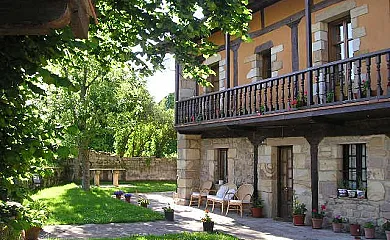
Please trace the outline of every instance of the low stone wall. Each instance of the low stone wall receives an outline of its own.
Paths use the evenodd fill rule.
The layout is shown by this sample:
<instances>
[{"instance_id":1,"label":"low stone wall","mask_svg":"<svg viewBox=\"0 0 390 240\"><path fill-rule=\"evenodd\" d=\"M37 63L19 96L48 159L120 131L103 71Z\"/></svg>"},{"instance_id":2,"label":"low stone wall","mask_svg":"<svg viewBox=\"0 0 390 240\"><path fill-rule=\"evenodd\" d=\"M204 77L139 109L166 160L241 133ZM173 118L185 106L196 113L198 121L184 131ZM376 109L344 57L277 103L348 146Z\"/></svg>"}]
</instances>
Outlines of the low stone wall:
<instances>
[{"instance_id":1,"label":"low stone wall","mask_svg":"<svg viewBox=\"0 0 390 240\"><path fill-rule=\"evenodd\" d=\"M119 177L120 181L149 180L176 180L177 170L176 158L171 159L165 158L145 157L127 158L125 157L121 158L118 156L107 153L91 151L89 157L90 165L90 169L125 169L125 171L121 171ZM82 175L81 170L81 163L78 163L77 159L73 159L69 161L69 167L73 180L80 180ZM101 171L100 178L101 181L112 181L112 171ZM91 173L91 179L93 179L93 175Z\"/></svg>"}]
</instances>

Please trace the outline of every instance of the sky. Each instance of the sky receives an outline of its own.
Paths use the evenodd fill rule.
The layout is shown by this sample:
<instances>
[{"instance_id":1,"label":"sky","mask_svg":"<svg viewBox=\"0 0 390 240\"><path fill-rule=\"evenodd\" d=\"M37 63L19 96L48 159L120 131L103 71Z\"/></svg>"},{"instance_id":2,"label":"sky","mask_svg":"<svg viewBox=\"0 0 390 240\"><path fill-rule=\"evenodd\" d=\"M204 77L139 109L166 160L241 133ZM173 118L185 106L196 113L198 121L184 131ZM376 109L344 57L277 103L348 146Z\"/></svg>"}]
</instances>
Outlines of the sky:
<instances>
[{"instance_id":1,"label":"sky","mask_svg":"<svg viewBox=\"0 0 390 240\"><path fill-rule=\"evenodd\" d=\"M157 103L170 93L173 93L175 90L175 63L174 58L170 55L164 62L164 64L166 69L162 71L157 72L152 76L148 78L147 79L147 88L150 93L154 98Z\"/></svg>"}]
</instances>

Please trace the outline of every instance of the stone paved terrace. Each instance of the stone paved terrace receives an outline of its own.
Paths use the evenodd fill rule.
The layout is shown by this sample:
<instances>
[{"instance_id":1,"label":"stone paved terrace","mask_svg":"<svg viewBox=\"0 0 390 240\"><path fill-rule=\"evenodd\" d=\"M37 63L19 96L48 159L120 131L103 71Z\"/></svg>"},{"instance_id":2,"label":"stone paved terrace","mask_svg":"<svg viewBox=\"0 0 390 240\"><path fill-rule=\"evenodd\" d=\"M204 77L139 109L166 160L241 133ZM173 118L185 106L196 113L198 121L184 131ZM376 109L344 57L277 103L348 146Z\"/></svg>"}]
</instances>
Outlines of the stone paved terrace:
<instances>
[{"instance_id":1,"label":"stone paved terrace","mask_svg":"<svg viewBox=\"0 0 390 240\"><path fill-rule=\"evenodd\" d=\"M185 231L202 231L202 225L199 219L204 216L204 212L203 208L173 205L172 193L152 193L148 194L142 194L152 201L149 207L157 211L162 211L162 207L170 203L175 210L175 222L160 221L141 223L123 223L101 224L71 225L66 225L46 226L40 240L49 237L80 239L96 237L122 237L137 234L143 235L150 234L160 235L166 233L177 233ZM276 240L348 240L355 238L346 233L334 233L329 229L313 230L310 226L296 227L292 223L275 221L269 218L253 218L247 215L241 218L234 211L229 213L227 217L220 215L220 210L216 209L215 214L211 213L210 216L215 222L215 230L231 234L241 239ZM133 197L132 202L137 202Z\"/></svg>"}]
</instances>

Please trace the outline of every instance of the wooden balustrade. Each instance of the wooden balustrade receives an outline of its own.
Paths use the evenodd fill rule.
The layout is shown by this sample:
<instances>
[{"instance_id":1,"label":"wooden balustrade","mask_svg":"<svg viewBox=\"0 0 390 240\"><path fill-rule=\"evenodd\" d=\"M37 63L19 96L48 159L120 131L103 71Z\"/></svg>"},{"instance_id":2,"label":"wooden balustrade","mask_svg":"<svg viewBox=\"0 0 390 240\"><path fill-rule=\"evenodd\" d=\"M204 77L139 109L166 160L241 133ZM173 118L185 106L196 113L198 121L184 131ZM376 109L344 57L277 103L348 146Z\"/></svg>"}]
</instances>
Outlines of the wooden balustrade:
<instances>
[{"instance_id":1,"label":"wooden balustrade","mask_svg":"<svg viewBox=\"0 0 390 240\"><path fill-rule=\"evenodd\" d=\"M293 111L297 109L309 109L325 105L340 104L345 104L355 101L362 101L372 98L378 98L384 96L384 89L386 89L386 96L390 95L387 90L390 85L390 49L386 49L380 51L326 64L285 75L259 81L251 84L240 86L230 89L195 97L177 102L177 120L176 124L194 123L204 121L225 118L234 118L251 115L262 115L287 111ZM307 89L311 84L313 88L312 96L307 96ZM308 99L313 99L313 102L308 102Z\"/></svg>"}]
</instances>

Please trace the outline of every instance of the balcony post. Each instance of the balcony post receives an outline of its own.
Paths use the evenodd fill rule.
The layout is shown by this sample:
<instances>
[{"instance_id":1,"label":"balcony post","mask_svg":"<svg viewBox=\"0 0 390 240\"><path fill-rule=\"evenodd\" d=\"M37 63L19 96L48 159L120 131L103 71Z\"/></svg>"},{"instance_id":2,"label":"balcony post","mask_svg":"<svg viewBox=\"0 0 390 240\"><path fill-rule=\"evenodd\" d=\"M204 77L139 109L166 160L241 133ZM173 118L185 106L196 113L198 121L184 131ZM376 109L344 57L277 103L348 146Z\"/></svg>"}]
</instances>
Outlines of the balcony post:
<instances>
[{"instance_id":1,"label":"balcony post","mask_svg":"<svg viewBox=\"0 0 390 240\"><path fill-rule=\"evenodd\" d=\"M226 60L226 89L229 89L230 87L230 37L229 33L226 33L225 36L225 42Z\"/></svg>"},{"instance_id":2,"label":"balcony post","mask_svg":"<svg viewBox=\"0 0 390 240\"><path fill-rule=\"evenodd\" d=\"M253 135L248 136L249 141L251 142L253 146L254 156L253 163L254 161L253 168L253 183L254 189L253 198L256 199L258 198L258 149L260 144L264 141L266 137L264 136L260 136L256 135L256 133L251 134Z\"/></svg>"},{"instance_id":3,"label":"balcony post","mask_svg":"<svg viewBox=\"0 0 390 240\"><path fill-rule=\"evenodd\" d=\"M310 146L311 164L311 183L312 203L312 210L315 209L319 210L318 209L318 196L319 192L318 185L318 152L319 144L322 140L324 136L320 133L314 134L306 136L305 137L308 142Z\"/></svg>"},{"instance_id":4,"label":"balcony post","mask_svg":"<svg viewBox=\"0 0 390 240\"><path fill-rule=\"evenodd\" d=\"M305 0L305 7L306 27L306 39L307 59L307 68L311 68L312 66L312 38L311 17L311 0ZM308 100L307 104L308 106L312 104L313 104L313 92L312 75L313 77L312 71L308 71L307 86Z\"/></svg>"},{"instance_id":5,"label":"balcony post","mask_svg":"<svg viewBox=\"0 0 390 240\"><path fill-rule=\"evenodd\" d=\"M175 124L178 124L178 110L179 92L179 74L180 69L179 64L177 60L175 60Z\"/></svg>"},{"instance_id":6,"label":"balcony post","mask_svg":"<svg viewBox=\"0 0 390 240\"><path fill-rule=\"evenodd\" d=\"M226 33L225 36L225 42L226 60L226 89L230 89L230 37L229 33ZM230 104L230 98L229 91L227 91L226 100L226 106L227 116L229 116Z\"/></svg>"}]
</instances>

